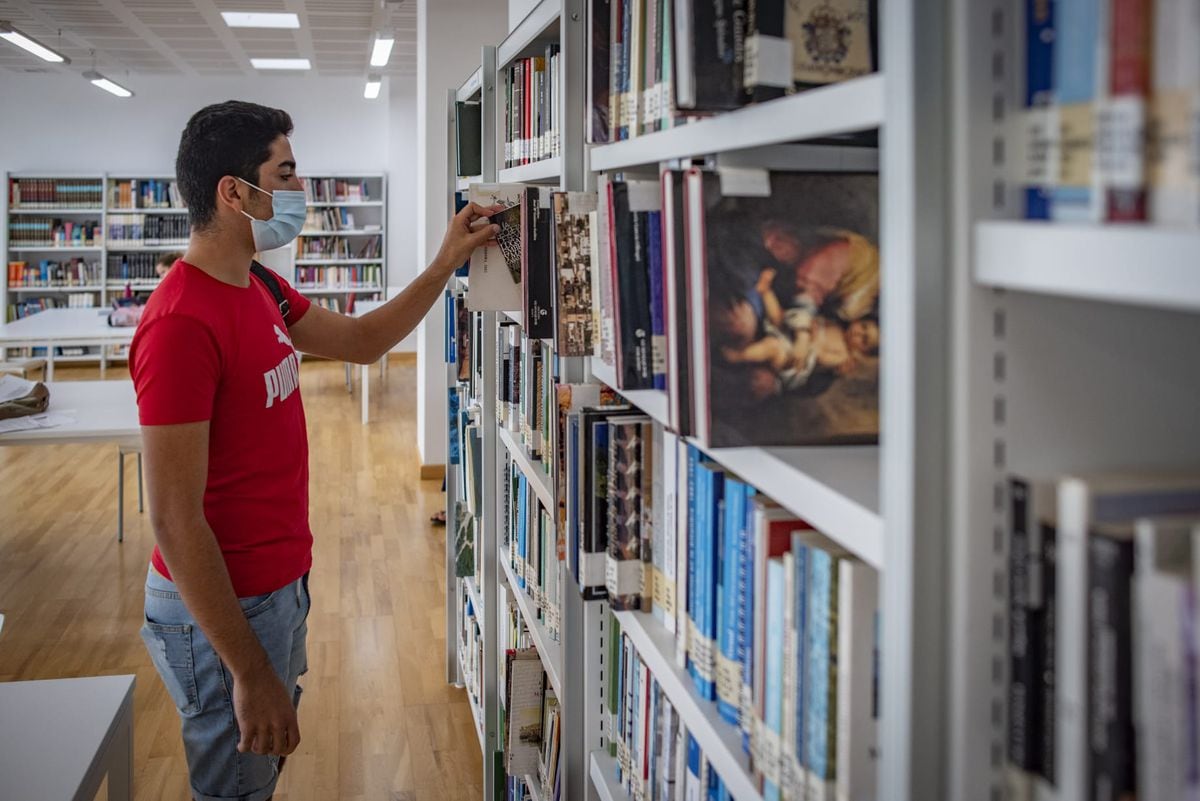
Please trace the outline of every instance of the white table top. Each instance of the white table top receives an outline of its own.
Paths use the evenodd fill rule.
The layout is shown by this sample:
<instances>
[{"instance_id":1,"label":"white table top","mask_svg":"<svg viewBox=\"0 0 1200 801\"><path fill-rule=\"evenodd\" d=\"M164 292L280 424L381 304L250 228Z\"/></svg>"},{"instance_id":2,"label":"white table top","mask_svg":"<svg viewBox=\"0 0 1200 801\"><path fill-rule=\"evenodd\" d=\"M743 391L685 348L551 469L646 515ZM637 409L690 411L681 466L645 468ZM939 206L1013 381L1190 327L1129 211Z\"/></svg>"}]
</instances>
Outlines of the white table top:
<instances>
[{"instance_id":1,"label":"white table top","mask_svg":"<svg viewBox=\"0 0 1200 801\"><path fill-rule=\"evenodd\" d=\"M124 705L131 704L135 677L130 675L0 683L0 798L27 801L58 801L75 798L81 785L117 731L117 723Z\"/></svg>"},{"instance_id":2,"label":"white table top","mask_svg":"<svg viewBox=\"0 0 1200 801\"><path fill-rule=\"evenodd\" d=\"M108 309L56 308L43 311L9 323L0 324L0 344L31 343L68 340L121 343L132 341L136 327L110 327L107 323Z\"/></svg>"},{"instance_id":3,"label":"white table top","mask_svg":"<svg viewBox=\"0 0 1200 801\"><path fill-rule=\"evenodd\" d=\"M141 434L134 388L131 380L113 380L109 381L87 381L47 382L50 398L48 412L69 413L74 419L73 423L50 428L26 430L0 434L0 445L53 444L140 440Z\"/></svg>"}]
</instances>

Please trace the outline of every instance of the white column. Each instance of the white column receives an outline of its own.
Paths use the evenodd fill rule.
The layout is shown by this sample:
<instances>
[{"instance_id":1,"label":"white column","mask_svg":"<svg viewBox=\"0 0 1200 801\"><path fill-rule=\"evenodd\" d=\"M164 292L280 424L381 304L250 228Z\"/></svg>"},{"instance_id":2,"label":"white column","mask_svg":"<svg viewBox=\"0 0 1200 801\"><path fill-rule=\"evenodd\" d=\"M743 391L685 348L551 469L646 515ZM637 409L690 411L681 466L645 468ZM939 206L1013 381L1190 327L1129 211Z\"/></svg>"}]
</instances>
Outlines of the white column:
<instances>
[{"instance_id":1,"label":"white column","mask_svg":"<svg viewBox=\"0 0 1200 801\"><path fill-rule=\"evenodd\" d=\"M502 0L418 0L417 150L417 187L422 196L417 211L418 252L422 269L436 253L445 230L448 203L446 179L447 169L446 103L447 90L458 87L479 65L482 45L499 43L507 31L508 7ZM443 364L443 308L439 301L424 320L418 332L418 446L422 464L435 465L445 462L445 378Z\"/></svg>"}]
</instances>

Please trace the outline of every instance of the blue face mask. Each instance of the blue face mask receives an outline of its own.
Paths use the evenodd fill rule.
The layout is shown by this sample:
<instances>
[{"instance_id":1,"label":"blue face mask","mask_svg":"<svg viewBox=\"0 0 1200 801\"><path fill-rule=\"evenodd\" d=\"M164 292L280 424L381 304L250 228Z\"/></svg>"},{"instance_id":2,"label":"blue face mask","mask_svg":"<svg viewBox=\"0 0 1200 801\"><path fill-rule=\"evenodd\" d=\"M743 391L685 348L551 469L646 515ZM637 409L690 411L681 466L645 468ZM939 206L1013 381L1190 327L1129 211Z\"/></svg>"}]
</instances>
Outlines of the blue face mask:
<instances>
[{"instance_id":1,"label":"blue face mask","mask_svg":"<svg viewBox=\"0 0 1200 801\"><path fill-rule=\"evenodd\" d=\"M243 179L238 179L259 191L272 196L273 216L267 220L259 220L245 211L241 212L251 220L253 240L257 251L265 251L282 247L293 241L301 230L306 218L306 199L304 191L292 190L276 190L270 193Z\"/></svg>"}]
</instances>

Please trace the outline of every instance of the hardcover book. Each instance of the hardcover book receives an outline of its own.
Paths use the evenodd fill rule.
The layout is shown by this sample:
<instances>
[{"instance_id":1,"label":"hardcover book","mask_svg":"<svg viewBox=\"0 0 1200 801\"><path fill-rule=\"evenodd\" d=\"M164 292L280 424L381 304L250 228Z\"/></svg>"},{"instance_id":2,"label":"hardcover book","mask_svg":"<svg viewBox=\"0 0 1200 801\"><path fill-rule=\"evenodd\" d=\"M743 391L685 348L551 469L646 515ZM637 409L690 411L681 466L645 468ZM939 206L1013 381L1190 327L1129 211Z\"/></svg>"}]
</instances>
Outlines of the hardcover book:
<instances>
[{"instance_id":1,"label":"hardcover book","mask_svg":"<svg viewBox=\"0 0 1200 801\"><path fill-rule=\"evenodd\" d=\"M557 192L553 194L554 236L556 259L556 291L554 311L556 353L564 357L591 356L594 345L592 275L594 256L590 226L591 214L597 207L596 193L578 192Z\"/></svg>"},{"instance_id":2,"label":"hardcover book","mask_svg":"<svg viewBox=\"0 0 1200 801\"><path fill-rule=\"evenodd\" d=\"M615 610L640 610L642 605L643 565L641 552L642 480L643 447L642 424L649 418L634 415L611 418L608 422L609 438L607 489L607 514L608 536L605 583L610 607Z\"/></svg>"},{"instance_id":3,"label":"hardcover book","mask_svg":"<svg viewBox=\"0 0 1200 801\"><path fill-rule=\"evenodd\" d=\"M544 188L530 186L525 188L521 211L523 235L521 254L521 267L523 291L522 314L526 336L536 339L548 339L554 337L554 321L552 312L554 291L554 274L551 229L551 213L549 203L549 192Z\"/></svg>"},{"instance_id":4,"label":"hardcover book","mask_svg":"<svg viewBox=\"0 0 1200 801\"><path fill-rule=\"evenodd\" d=\"M873 0L788 0L785 21L788 37L792 44L794 82L801 86L818 86L867 74L875 68L875 35L877 7Z\"/></svg>"},{"instance_id":5,"label":"hardcover book","mask_svg":"<svg viewBox=\"0 0 1200 801\"><path fill-rule=\"evenodd\" d=\"M879 323L878 176L864 173L769 173L760 184L737 194L723 191L719 175L694 169L688 172L686 187L690 312L703 318L691 331L696 434L709 447L784 446L874 443L879 427Z\"/></svg>"},{"instance_id":6,"label":"hardcover book","mask_svg":"<svg viewBox=\"0 0 1200 801\"><path fill-rule=\"evenodd\" d=\"M472 184L469 193L469 200L485 207L501 204L506 209L490 217L490 222L501 226L493 244L479 248L471 255L467 304L472 311L520 311L522 307L521 260L522 248L521 203L524 187L519 184Z\"/></svg>"}]
</instances>

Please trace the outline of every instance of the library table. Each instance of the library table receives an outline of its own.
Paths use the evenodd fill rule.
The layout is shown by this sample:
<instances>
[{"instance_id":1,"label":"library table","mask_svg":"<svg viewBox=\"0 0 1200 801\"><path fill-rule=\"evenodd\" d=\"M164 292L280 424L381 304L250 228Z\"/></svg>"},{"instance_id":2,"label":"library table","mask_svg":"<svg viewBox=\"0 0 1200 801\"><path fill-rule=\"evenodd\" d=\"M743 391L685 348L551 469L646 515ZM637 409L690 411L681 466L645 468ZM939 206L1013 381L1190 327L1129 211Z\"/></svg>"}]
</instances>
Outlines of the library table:
<instances>
[{"instance_id":1,"label":"library table","mask_svg":"<svg viewBox=\"0 0 1200 801\"><path fill-rule=\"evenodd\" d=\"M47 380L53 380L56 359L63 362L64 357L55 355L56 347L81 346L100 346L101 377L104 377L107 365L107 345L128 345L132 340L136 327L110 327L107 323L108 309L86 308L55 308L42 311L9 323L0 324L0 349L23 347L45 347L47 352Z\"/></svg>"},{"instance_id":2,"label":"library table","mask_svg":"<svg viewBox=\"0 0 1200 801\"><path fill-rule=\"evenodd\" d=\"M110 801L130 801L133 797L133 701L135 676L127 675L0 683L0 798L27 801L92 801L106 775L108 779L107 796Z\"/></svg>"}]
</instances>

